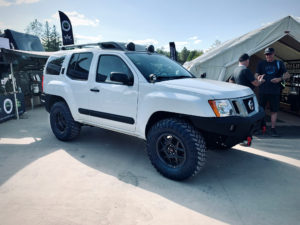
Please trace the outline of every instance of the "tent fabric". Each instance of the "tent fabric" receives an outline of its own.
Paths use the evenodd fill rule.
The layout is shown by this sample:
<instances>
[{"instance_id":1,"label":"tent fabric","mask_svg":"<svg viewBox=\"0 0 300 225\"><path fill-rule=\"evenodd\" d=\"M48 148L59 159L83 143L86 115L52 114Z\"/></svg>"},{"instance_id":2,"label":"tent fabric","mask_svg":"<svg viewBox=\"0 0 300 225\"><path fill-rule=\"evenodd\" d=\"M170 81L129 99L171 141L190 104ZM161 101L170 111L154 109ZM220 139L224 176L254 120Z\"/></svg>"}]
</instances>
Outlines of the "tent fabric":
<instances>
[{"instance_id":1,"label":"tent fabric","mask_svg":"<svg viewBox=\"0 0 300 225\"><path fill-rule=\"evenodd\" d=\"M220 80L223 81L232 75L234 69L238 63L238 59L243 53L247 53L250 56L257 54L263 58L263 51L266 47L271 46L276 48L279 44L289 47L294 54L294 57L278 58L282 60L287 60L300 59L300 51L288 45L293 45L293 42L297 43L300 47L300 18L288 16L280 20L253 31L234 39L230 40L211 50L191 61L184 64L184 67L188 69L192 73L198 77L205 72L208 79ZM287 41L278 42L278 41L284 38Z\"/></svg>"},{"instance_id":2,"label":"tent fabric","mask_svg":"<svg viewBox=\"0 0 300 225\"><path fill-rule=\"evenodd\" d=\"M6 29L5 31L4 29L5 37L8 38L13 46L14 49L29 51L44 51L44 48L40 40L37 36L29 34L22 33L8 29Z\"/></svg>"},{"instance_id":3,"label":"tent fabric","mask_svg":"<svg viewBox=\"0 0 300 225\"><path fill-rule=\"evenodd\" d=\"M33 58L46 58L46 59L54 53L55 52L50 52L32 51L28 51L18 50L8 49L0 48L0 53L4 54L8 56L14 57L15 56L25 56Z\"/></svg>"}]
</instances>

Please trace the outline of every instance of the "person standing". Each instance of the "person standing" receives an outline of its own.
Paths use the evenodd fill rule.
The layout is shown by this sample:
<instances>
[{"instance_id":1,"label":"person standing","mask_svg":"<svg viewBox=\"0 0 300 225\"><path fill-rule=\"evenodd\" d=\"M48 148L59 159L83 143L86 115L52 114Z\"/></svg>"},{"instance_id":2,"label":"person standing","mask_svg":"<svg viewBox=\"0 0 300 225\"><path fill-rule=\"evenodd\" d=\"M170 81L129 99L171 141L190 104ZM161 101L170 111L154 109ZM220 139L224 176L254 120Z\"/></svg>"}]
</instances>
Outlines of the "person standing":
<instances>
[{"instance_id":1,"label":"person standing","mask_svg":"<svg viewBox=\"0 0 300 225\"><path fill-rule=\"evenodd\" d=\"M235 68L233 75L230 79L229 81L230 83L234 83L246 86L254 90L255 87L259 86L264 82L263 77L265 76L261 75L259 77L258 75L257 80L251 71L248 67L250 62L250 58L248 54L242 54L239 58L239 64L237 68Z\"/></svg>"},{"instance_id":2,"label":"person standing","mask_svg":"<svg viewBox=\"0 0 300 225\"><path fill-rule=\"evenodd\" d=\"M279 136L276 130L277 113L279 109L280 101L280 90L281 82L289 78L290 74L287 71L283 62L278 60L274 59L275 52L274 48L267 47L264 52L266 59L260 62L257 67L255 76L264 75L265 82L259 87L259 104L265 109L268 102L270 106L271 116L271 136L275 137ZM264 124L265 127L265 121Z\"/></svg>"}]
</instances>

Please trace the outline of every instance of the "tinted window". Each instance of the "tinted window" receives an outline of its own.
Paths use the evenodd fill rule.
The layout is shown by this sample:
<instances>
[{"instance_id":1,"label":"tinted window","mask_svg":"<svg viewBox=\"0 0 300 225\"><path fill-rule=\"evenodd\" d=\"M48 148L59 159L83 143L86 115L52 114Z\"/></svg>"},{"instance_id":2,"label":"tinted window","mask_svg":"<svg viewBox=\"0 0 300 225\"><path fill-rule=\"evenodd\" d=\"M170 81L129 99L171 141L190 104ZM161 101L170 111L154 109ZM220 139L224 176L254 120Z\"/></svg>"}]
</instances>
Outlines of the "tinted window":
<instances>
[{"instance_id":1,"label":"tinted window","mask_svg":"<svg viewBox=\"0 0 300 225\"><path fill-rule=\"evenodd\" d=\"M157 54L137 53L127 53L127 55L143 75L149 82L149 77L152 73L156 75L158 79L163 80L187 78L191 78L194 76L184 68L176 62L172 60L165 56Z\"/></svg>"},{"instance_id":2,"label":"tinted window","mask_svg":"<svg viewBox=\"0 0 300 225\"><path fill-rule=\"evenodd\" d=\"M73 54L70 61L68 69L67 74L71 79L86 80L87 80L92 59L92 53L75 53L77 54Z\"/></svg>"},{"instance_id":3,"label":"tinted window","mask_svg":"<svg viewBox=\"0 0 300 225\"><path fill-rule=\"evenodd\" d=\"M130 76L132 76L132 74L130 70L127 66L122 59L117 56L109 55L101 55L98 64L96 80L98 82L113 82L110 80L110 76L111 72L116 72L126 74Z\"/></svg>"},{"instance_id":4,"label":"tinted window","mask_svg":"<svg viewBox=\"0 0 300 225\"><path fill-rule=\"evenodd\" d=\"M46 74L53 75L59 75L61 70L62 65L65 58L65 56L61 56L63 57L56 57L50 58L46 68Z\"/></svg>"}]
</instances>

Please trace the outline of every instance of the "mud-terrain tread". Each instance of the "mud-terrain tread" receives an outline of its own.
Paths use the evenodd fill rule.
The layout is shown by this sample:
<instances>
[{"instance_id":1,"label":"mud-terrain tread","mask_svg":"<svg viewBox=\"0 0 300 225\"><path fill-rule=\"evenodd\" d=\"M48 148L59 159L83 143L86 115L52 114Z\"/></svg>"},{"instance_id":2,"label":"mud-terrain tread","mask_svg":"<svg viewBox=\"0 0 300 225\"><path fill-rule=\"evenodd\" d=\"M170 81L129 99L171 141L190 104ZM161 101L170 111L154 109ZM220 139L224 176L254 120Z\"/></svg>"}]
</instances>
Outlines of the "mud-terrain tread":
<instances>
[{"instance_id":1,"label":"mud-terrain tread","mask_svg":"<svg viewBox=\"0 0 300 225\"><path fill-rule=\"evenodd\" d=\"M205 164L206 158L206 145L204 139L198 131L190 124L184 120L176 118L170 118L159 121L155 124L150 130L147 137L147 145L148 155L151 162L158 172L164 176L174 180L183 180L196 175L202 169ZM156 151L152 151L154 150L152 144L156 143L153 138L157 137L161 134L163 130L168 130L172 131L181 138L187 150L188 151L192 151L188 153L192 158L188 160L188 165L184 165L184 169L175 174L163 170L159 164L160 162L156 155Z\"/></svg>"},{"instance_id":2,"label":"mud-terrain tread","mask_svg":"<svg viewBox=\"0 0 300 225\"><path fill-rule=\"evenodd\" d=\"M50 116L50 122L52 130L56 137L60 140L65 141L69 141L74 139L79 136L81 128L81 125L73 119L73 117L66 103L62 102L57 102L51 107ZM64 133L58 132L55 126L54 117L56 115L54 115L57 110L58 110L62 111L67 122L67 127L65 132Z\"/></svg>"}]
</instances>

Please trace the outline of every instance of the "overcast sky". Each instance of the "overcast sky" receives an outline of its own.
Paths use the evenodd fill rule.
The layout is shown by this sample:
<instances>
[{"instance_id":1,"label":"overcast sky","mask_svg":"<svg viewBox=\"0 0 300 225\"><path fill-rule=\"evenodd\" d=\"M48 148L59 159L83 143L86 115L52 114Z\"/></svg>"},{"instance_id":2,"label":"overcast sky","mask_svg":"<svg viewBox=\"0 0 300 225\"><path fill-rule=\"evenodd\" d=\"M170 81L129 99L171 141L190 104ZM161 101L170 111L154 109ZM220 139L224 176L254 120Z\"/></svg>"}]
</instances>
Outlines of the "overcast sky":
<instances>
[{"instance_id":1,"label":"overcast sky","mask_svg":"<svg viewBox=\"0 0 300 225\"><path fill-rule=\"evenodd\" d=\"M65 12L71 20L73 27L73 32L79 43L83 43L103 41L134 41L138 43L149 44L154 44L157 49L163 46L167 48L169 41L175 41L176 45L179 50L184 46L191 50L193 49L204 50L208 48L217 40L223 42L239 36L289 15L300 17L300 0L226 0L183 0L89 0L73 1L69 0L0 0L0 30L12 29L23 33L27 25L36 18L43 23L47 20L56 26L60 30L58 15L58 10Z\"/></svg>"}]
</instances>

